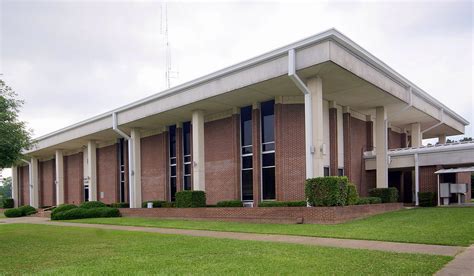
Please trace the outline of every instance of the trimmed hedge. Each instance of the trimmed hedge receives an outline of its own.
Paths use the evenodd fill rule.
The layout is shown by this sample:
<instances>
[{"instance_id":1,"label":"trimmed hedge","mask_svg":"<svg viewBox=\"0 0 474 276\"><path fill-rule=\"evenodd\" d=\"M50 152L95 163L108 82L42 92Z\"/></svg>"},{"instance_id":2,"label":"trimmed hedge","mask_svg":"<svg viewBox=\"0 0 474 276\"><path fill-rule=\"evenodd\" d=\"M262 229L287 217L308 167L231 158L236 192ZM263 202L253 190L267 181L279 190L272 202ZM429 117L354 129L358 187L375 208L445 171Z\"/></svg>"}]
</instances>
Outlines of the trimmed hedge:
<instances>
[{"instance_id":1,"label":"trimmed hedge","mask_svg":"<svg viewBox=\"0 0 474 276\"><path fill-rule=\"evenodd\" d=\"M147 204L148 202L152 202L153 204L152 208L158 208L163 207L164 204L168 202L164 201L147 201L142 203L142 208L147 208Z\"/></svg>"},{"instance_id":2,"label":"trimmed hedge","mask_svg":"<svg viewBox=\"0 0 474 276\"><path fill-rule=\"evenodd\" d=\"M120 202L116 203L112 203L108 205L108 207L117 208L129 208L129 203L123 202Z\"/></svg>"},{"instance_id":3,"label":"trimmed hedge","mask_svg":"<svg viewBox=\"0 0 474 276\"><path fill-rule=\"evenodd\" d=\"M3 208L7 209L12 208L14 208L14 199L10 198L5 198L3 199L2 200L2 204Z\"/></svg>"},{"instance_id":4,"label":"trimmed hedge","mask_svg":"<svg viewBox=\"0 0 474 276\"><path fill-rule=\"evenodd\" d=\"M259 203L258 207L305 207L307 206L307 202L305 201L263 201Z\"/></svg>"},{"instance_id":5,"label":"trimmed hedge","mask_svg":"<svg viewBox=\"0 0 474 276\"><path fill-rule=\"evenodd\" d=\"M104 203L99 201L89 201L81 203L79 207L82 208L86 209L93 208L107 207L108 206Z\"/></svg>"},{"instance_id":6,"label":"trimmed hedge","mask_svg":"<svg viewBox=\"0 0 474 276\"><path fill-rule=\"evenodd\" d=\"M347 187L347 195L346 204L349 205L353 205L357 204L359 197L357 191L356 186L351 183L349 183Z\"/></svg>"},{"instance_id":7,"label":"trimmed hedge","mask_svg":"<svg viewBox=\"0 0 474 276\"><path fill-rule=\"evenodd\" d=\"M5 210L4 214L5 216L10 218L15 217L22 217L23 215L22 211L18 208L14 208L6 210Z\"/></svg>"},{"instance_id":8,"label":"trimmed hedge","mask_svg":"<svg viewBox=\"0 0 474 276\"><path fill-rule=\"evenodd\" d=\"M71 204L61 204L52 210L51 215L52 216L56 213L66 211L72 209L78 208L78 206Z\"/></svg>"},{"instance_id":9,"label":"trimmed hedge","mask_svg":"<svg viewBox=\"0 0 474 276\"><path fill-rule=\"evenodd\" d=\"M420 192L418 193L419 199L419 206L422 207L432 207L437 206L436 197L436 193L432 192Z\"/></svg>"},{"instance_id":10,"label":"trimmed hedge","mask_svg":"<svg viewBox=\"0 0 474 276\"><path fill-rule=\"evenodd\" d=\"M176 207L179 208L191 208L202 207L206 207L206 195L204 191L191 191L187 190L189 191L181 191L176 193Z\"/></svg>"},{"instance_id":11,"label":"trimmed hedge","mask_svg":"<svg viewBox=\"0 0 474 276\"><path fill-rule=\"evenodd\" d=\"M397 188L393 187L389 187L391 188L379 188L371 189L368 194L372 197L377 197L381 198L383 204L384 203L393 203L398 201L398 192Z\"/></svg>"},{"instance_id":12,"label":"trimmed hedge","mask_svg":"<svg viewBox=\"0 0 474 276\"><path fill-rule=\"evenodd\" d=\"M66 220L77 219L90 218L111 217L120 217L120 211L116 208L107 207L87 208L83 208L79 207L81 208L76 208L56 213L51 215L51 220Z\"/></svg>"},{"instance_id":13,"label":"trimmed hedge","mask_svg":"<svg viewBox=\"0 0 474 276\"><path fill-rule=\"evenodd\" d=\"M356 204L359 205L375 204L379 204L383 202L382 201L381 198L377 197L363 197L359 198Z\"/></svg>"},{"instance_id":14,"label":"trimmed hedge","mask_svg":"<svg viewBox=\"0 0 474 276\"><path fill-rule=\"evenodd\" d=\"M343 206L347 204L348 178L344 176L330 176L326 177L319 177L306 180L305 189L305 195L308 200L308 203L312 206Z\"/></svg>"},{"instance_id":15,"label":"trimmed hedge","mask_svg":"<svg viewBox=\"0 0 474 276\"><path fill-rule=\"evenodd\" d=\"M228 200L226 201L221 201L217 202L216 207L243 207L243 202L239 200Z\"/></svg>"},{"instance_id":16,"label":"trimmed hedge","mask_svg":"<svg viewBox=\"0 0 474 276\"><path fill-rule=\"evenodd\" d=\"M37 213L37 210L33 207L29 205L25 205L18 208L22 213L24 217L25 216L26 216Z\"/></svg>"}]
</instances>

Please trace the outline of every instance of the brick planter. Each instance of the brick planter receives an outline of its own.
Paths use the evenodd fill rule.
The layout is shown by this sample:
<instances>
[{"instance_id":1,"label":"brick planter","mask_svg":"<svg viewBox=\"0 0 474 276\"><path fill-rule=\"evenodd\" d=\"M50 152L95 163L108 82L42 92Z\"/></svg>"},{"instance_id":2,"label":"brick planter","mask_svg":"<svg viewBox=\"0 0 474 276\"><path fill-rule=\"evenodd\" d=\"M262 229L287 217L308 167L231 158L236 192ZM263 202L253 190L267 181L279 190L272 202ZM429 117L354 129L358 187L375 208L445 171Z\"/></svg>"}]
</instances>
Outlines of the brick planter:
<instances>
[{"instance_id":1,"label":"brick planter","mask_svg":"<svg viewBox=\"0 0 474 276\"><path fill-rule=\"evenodd\" d=\"M153 208L151 209L143 208L132 209L124 208L119 209L123 217L148 217L163 218L186 219L196 219L226 221L236 221L266 223L316 223L327 224L338 223L382 213L398 210L403 207L403 203L390 203L388 204L358 205L339 207L267 207L245 208L241 207L231 208Z\"/></svg>"}]
</instances>

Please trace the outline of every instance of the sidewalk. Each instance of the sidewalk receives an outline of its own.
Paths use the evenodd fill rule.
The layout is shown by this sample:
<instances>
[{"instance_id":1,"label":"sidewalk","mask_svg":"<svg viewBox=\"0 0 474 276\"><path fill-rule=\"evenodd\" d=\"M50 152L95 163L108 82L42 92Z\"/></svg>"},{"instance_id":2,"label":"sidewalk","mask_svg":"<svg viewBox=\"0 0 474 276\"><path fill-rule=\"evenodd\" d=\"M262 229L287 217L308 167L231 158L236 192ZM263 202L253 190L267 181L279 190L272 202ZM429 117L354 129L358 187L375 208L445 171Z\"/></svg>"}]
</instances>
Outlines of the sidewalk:
<instances>
[{"instance_id":1,"label":"sidewalk","mask_svg":"<svg viewBox=\"0 0 474 276\"><path fill-rule=\"evenodd\" d=\"M435 274L437 276L470 276L474 275L474 246L473 244L462 253L457 255L455 259L449 263L442 269Z\"/></svg>"},{"instance_id":2,"label":"sidewalk","mask_svg":"<svg viewBox=\"0 0 474 276\"><path fill-rule=\"evenodd\" d=\"M23 218L0 219L0 223L26 223L61 226L90 228L116 230L135 231L165 234L173 234L203 237L221 238L242 240L263 241L289 243L308 245L335 247L343 248L364 249L386 251L402 253L415 253L435 255L454 256L464 251L467 248L456 246L451 246L433 245L375 241L312 237L285 235L261 234L213 231L160 228L127 226L91 224L60 222L55 222L51 221L47 218L37 217L21 217Z\"/></svg>"}]
</instances>

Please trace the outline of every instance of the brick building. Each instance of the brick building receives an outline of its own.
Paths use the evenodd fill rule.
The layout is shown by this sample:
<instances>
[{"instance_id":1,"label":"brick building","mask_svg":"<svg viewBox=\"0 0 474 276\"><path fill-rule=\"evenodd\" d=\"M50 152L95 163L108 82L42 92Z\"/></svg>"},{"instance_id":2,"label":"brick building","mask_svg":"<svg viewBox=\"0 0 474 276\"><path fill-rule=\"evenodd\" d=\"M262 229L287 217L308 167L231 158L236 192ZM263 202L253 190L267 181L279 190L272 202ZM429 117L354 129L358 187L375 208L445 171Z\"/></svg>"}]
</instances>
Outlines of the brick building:
<instances>
[{"instance_id":1,"label":"brick building","mask_svg":"<svg viewBox=\"0 0 474 276\"><path fill-rule=\"evenodd\" d=\"M463 134L467 121L383 63L338 31L332 29L327 31L156 94L149 97L38 138L36 147L27 153L32 159L13 168L13 195L17 205L30 204L37 207L96 200L107 203L129 202L132 208L140 207L142 202L150 200L174 200L175 191L190 189L206 191L208 204L214 204L219 201L237 199L254 203L264 200L304 200L304 181L308 178L326 175L346 175L357 187L360 194L366 196L370 188L394 186L399 189L405 202L416 202L416 191L430 191L436 188L435 170L440 167L451 167L474 163L474 143L426 148L421 146L422 139L438 137L443 145L447 136ZM432 158L440 149L452 155L450 160ZM467 175L458 175L459 179L467 182Z\"/></svg>"}]
</instances>

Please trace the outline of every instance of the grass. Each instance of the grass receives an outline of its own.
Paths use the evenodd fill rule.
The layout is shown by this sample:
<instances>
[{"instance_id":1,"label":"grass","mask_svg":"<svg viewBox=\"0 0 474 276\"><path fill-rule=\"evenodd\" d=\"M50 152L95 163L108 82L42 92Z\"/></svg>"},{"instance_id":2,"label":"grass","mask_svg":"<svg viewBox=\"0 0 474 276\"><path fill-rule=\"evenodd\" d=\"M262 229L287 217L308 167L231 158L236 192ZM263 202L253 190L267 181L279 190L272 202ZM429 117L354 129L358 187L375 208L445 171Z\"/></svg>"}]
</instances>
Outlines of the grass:
<instances>
[{"instance_id":1,"label":"grass","mask_svg":"<svg viewBox=\"0 0 474 276\"><path fill-rule=\"evenodd\" d=\"M363 219L341 224L329 225L307 224L264 224L191 220L178 220L147 218L137 218L131 217L86 219L70 221L73 222L122 225L205 230L256 233L281 234L339 238L387 241L414 243L468 246L474 242L474 208L469 207L459 208L451 207L449 208L425 208L409 209L378 215Z\"/></svg>"},{"instance_id":2,"label":"grass","mask_svg":"<svg viewBox=\"0 0 474 276\"><path fill-rule=\"evenodd\" d=\"M11 224L0 226L0 274L51 274L55 275L88 274L100 275L129 274L204 274L208 275L243 274L287 275L294 274L317 274L321 275L334 274L422 274L431 275L452 259L452 257L415 254L405 254L377 251L309 246L291 244L196 237L150 233L42 225Z\"/></svg>"},{"instance_id":3,"label":"grass","mask_svg":"<svg viewBox=\"0 0 474 276\"><path fill-rule=\"evenodd\" d=\"M3 212L0 212L0 218L5 218L5 216Z\"/></svg>"}]
</instances>

